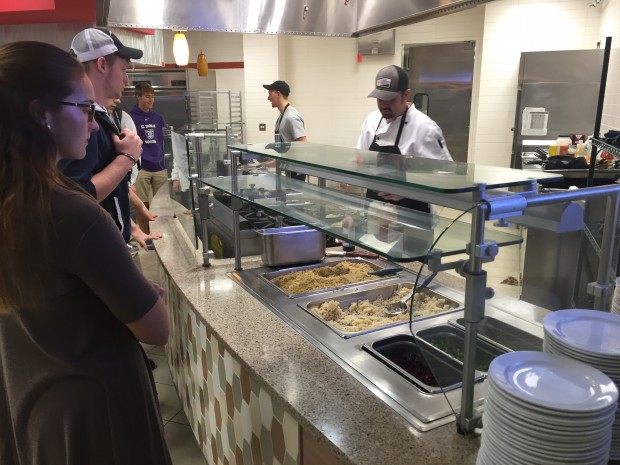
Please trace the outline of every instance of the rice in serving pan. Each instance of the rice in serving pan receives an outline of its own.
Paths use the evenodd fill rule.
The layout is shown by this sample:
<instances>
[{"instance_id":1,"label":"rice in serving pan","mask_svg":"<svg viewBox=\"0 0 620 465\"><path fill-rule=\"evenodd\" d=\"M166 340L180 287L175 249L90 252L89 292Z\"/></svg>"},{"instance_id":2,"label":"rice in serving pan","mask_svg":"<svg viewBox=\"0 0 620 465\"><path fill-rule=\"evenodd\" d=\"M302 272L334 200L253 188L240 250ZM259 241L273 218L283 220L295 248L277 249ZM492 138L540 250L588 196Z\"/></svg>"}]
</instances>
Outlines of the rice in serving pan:
<instances>
[{"instance_id":1,"label":"rice in serving pan","mask_svg":"<svg viewBox=\"0 0 620 465\"><path fill-rule=\"evenodd\" d=\"M397 301L410 291L410 288L401 286L388 299L380 297L373 301L365 299L354 302L344 309L340 307L340 302L333 300L325 302L313 310L316 315L323 319L333 328L343 332L356 332L379 327L409 319L409 311L398 315L385 315L386 305ZM417 292L414 297L413 318L423 317L457 308L453 303L431 291L424 289Z\"/></svg>"},{"instance_id":2,"label":"rice in serving pan","mask_svg":"<svg viewBox=\"0 0 620 465\"><path fill-rule=\"evenodd\" d=\"M299 271L288 273L274 278L270 281L285 292L291 295L298 295L323 289L330 288L362 282L377 279L377 277L367 273L376 269L370 263L355 261L350 261L344 260L332 266L325 266Z\"/></svg>"}]
</instances>

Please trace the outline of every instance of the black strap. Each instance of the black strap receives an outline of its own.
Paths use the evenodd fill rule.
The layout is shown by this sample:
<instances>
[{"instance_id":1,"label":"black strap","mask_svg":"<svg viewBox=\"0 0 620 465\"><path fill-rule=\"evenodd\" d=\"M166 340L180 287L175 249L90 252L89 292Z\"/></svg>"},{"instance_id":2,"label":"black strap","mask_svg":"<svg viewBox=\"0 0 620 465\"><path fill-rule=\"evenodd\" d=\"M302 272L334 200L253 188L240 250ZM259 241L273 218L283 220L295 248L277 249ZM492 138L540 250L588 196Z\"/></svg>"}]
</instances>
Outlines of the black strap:
<instances>
[{"instance_id":1,"label":"black strap","mask_svg":"<svg viewBox=\"0 0 620 465\"><path fill-rule=\"evenodd\" d=\"M403 114L401 118L401 122L400 122L396 140L395 141L394 146L398 147L399 142L401 137L403 128L406 121L406 117L409 107L408 105L407 108ZM382 116L375 130L375 135L373 141L374 142L376 142L377 134L376 134L384 118L383 116Z\"/></svg>"},{"instance_id":2,"label":"black strap","mask_svg":"<svg viewBox=\"0 0 620 465\"><path fill-rule=\"evenodd\" d=\"M274 132L278 135L279 131L280 124L284 114L289 106L291 105L287 103L287 104L282 112L279 117L276 123L275 130Z\"/></svg>"}]
</instances>

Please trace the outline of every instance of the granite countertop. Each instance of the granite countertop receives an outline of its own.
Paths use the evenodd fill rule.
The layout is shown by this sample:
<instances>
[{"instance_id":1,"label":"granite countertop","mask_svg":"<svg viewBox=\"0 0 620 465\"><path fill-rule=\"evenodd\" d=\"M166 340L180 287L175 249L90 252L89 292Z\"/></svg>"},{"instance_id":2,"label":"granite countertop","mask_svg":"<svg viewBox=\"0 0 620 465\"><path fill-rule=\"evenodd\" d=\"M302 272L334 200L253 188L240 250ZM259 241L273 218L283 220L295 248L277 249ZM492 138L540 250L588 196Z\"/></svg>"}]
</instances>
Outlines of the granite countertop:
<instances>
[{"instance_id":1,"label":"granite countertop","mask_svg":"<svg viewBox=\"0 0 620 465\"><path fill-rule=\"evenodd\" d=\"M252 373L263 381L272 395L284 402L304 429L334 454L343 463L362 465L397 463L433 465L450 463L474 464L480 443L479 437L463 437L456 432L456 424L452 423L426 432L418 431L355 379L226 275L234 269L234 259L212 260L211 267L202 267L201 251L195 251L172 212L171 201L162 188L151 206L159 216L151 227L151 231L162 233L163 239L155 241L156 251L163 267L194 307L207 326L247 368ZM462 279L444 274L436 278L445 284L463 288ZM260 257L243 257L242 262L244 269L261 266Z\"/></svg>"}]
</instances>

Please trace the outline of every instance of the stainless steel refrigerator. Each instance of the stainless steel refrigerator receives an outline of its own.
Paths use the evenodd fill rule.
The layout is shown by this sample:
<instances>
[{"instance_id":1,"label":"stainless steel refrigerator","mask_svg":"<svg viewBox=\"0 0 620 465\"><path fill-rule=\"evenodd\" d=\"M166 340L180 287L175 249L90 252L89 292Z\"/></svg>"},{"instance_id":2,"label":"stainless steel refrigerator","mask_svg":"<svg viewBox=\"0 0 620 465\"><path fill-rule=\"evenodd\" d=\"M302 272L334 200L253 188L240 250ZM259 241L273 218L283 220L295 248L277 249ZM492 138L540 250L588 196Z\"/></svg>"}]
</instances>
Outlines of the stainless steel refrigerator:
<instances>
[{"instance_id":1,"label":"stainless steel refrigerator","mask_svg":"<svg viewBox=\"0 0 620 465\"><path fill-rule=\"evenodd\" d=\"M522 168L521 156L525 152L531 151L531 146L545 146L544 141L554 141L559 135L580 134L590 135L593 133L603 61L603 50L583 50L526 52L521 53L514 132L511 167Z\"/></svg>"}]
</instances>

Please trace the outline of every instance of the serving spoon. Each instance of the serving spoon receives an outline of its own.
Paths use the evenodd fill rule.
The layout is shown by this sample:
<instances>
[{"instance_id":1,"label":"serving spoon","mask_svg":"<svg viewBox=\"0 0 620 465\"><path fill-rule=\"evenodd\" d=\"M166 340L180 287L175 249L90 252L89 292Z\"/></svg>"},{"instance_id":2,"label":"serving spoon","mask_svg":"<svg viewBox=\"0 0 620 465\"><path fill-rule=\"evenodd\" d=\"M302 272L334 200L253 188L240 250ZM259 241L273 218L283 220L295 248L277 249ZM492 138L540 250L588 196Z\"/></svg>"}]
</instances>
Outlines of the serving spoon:
<instances>
[{"instance_id":1,"label":"serving spoon","mask_svg":"<svg viewBox=\"0 0 620 465\"><path fill-rule=\"evenodd\" d=\"M413 296L415 289L415 292L419 291L427 287L437 274L437 272L433 272L428 276L416 287L412 287L412 289L406 294L396 302L391 303L387 304L385 308L385 312L386 316L393 316L398 315L405 312L409 310L409 305L407 305L407 301Z\"/></svg>"}]
</instances>

